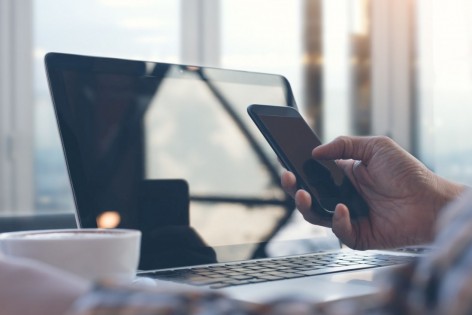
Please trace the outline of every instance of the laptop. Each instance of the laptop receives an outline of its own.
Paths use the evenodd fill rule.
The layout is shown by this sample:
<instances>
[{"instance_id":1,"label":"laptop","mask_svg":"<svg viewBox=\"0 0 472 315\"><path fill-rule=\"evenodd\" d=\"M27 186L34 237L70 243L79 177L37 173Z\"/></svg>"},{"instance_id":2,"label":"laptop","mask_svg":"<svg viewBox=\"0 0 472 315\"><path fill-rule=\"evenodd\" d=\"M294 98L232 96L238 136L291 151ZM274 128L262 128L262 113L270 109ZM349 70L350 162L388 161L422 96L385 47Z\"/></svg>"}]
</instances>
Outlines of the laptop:
<instances>
[{"instance_id":1,"label":"laptop","mask_svg":"<svg viewBox=\"0 0 472 315\"><path fill-rule=\"evenodd\" d=\"M221 291L237 299L258 303L281 296L293 295L321 302L378 293L378 284L374 280L392 266L408 262L417 254L406 252L353 251L344 249L329 229L314 226L304 221L296 210L293 201L280 187L280 166L275 155L245 112L250 103L297 107L289 83L279 75L164 63L52 53L45 56L46 69L76 206L76 217L79 228L136 228L144 232L138 279L152 279L152 283L161 286Z\"/></svg>"}]
</instances>

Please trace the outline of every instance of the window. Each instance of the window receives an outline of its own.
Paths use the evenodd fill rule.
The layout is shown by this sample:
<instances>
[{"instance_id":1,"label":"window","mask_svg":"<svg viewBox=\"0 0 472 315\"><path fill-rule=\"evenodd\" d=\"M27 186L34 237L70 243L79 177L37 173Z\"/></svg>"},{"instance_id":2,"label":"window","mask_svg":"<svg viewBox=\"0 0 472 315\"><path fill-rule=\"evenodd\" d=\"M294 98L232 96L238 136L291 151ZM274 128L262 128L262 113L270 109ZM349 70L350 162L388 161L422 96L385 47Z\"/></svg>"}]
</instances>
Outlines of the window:
<instances>
[{"instance_id":1,"label":"window","mask_svg":"<svg viewBox=\"0 0 472 315\"><path fill-rule=\"evenodd\" d=\"M34 136L35 151L34 168L35 187L34 208L39 212L57 212L72 211L74 207L70 186L54 115L44 70L44 54L50 51L145 60L158 60L164 62L179 62L179 22L180 6L179 1L170 0L162 1L91 0L75 1L33 0L34 31L33 35L34 41L34 97L35 105Z\"/></svg>"},{"instance_id":2,"label":"window","mask_svg":"<svg viewBox=\"0 0 472 315\"><path fill-rule=\"evenodd\" d=\"M244 0L222 0L221 5L221 66L228 68L282 74L290 81L298 105L303 105L302 87L303 53L303 39L302 35L303 25L303 0L262 0L258 1Z\"/></svg>"},{"instance_id":3,"label":"window","mask_svg":"<svg viewBox=\"0 0 472 315\"><path fill-rule=\"evenodd\" d=\"M472 42L472 23L470 19L472 12L472 2L463 0L443 1L437 0L431 1L419 0L417 13L418 23L418 94L420 118L417 122L420 134L419 144L421 157L429 167L433 168L435 172L449 179L472 185L472 142L469 137L472 133L471 119L472 115L472 56L471 52Z\"/></svg>"},{"instance_id":4,"label":"window","mask_svg":"<svg viewBox=\"0 0 472 315\"><path fill-rule=\"evenodd\" d=\"M0 149L0 214L73 211L73 201L44 72L43 57L46 52L53 51L204 65L282 74L290 80L299 108L327 141L340 134L383 134L391 136L440 174L472 185L472 164L466 160L472 148L463 137L471 133L467 104L472 100L470 44L472 29L468 17L472 12L470 2L463 0L444 1L300 0L223 0L219 1L197 0L190 1L162 0L85 0L81 1L27 0L2 0L0 4Z\"/></svg>"}]
</instances>

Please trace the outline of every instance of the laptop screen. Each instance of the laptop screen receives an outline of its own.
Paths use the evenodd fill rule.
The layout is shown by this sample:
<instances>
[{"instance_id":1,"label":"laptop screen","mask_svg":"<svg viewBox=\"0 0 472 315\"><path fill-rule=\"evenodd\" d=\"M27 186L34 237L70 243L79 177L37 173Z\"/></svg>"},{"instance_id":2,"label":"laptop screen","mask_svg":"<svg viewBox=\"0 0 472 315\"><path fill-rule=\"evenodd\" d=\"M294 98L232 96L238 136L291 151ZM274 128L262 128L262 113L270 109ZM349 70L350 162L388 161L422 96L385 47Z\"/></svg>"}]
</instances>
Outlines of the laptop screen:
<instances>
[{"instance_id":1,"label":"laptop screen","mask_svg":"<svg viewBox=\"0 0 472 315\"><path fill-rule=\"evenodd\" d=\"M46 56L46 67L58 123L75 199L79 227L134 228L143 231L143 240L140 269L164 268L311 252L329 246L337 246L336 238L329 237L327 242L319 240L324 234L299 218L292 201L280 187L279 174L281 170L275 155L246 114L247 106L254 103L287 106L296 106L287 79L277 75L190 66L51 53Z\"/></svg>"}]
</instances>

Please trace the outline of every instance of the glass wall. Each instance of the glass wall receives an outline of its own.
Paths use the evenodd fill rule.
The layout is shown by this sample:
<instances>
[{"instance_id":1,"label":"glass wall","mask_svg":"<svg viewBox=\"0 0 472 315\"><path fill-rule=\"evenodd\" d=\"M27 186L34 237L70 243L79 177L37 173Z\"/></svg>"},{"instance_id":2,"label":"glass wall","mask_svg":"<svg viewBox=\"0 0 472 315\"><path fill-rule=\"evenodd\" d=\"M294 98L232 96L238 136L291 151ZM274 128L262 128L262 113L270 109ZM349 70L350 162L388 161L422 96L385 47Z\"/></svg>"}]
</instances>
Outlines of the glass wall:
<instances>
[{"instance_id":1,"label":"glass wall","mask_svg":"<svg viewBox=\"0 0 472 315\"><path fill-rule=\"evenodd\" d=\"M222 43L221 54L221 63L223 67L252 71L281 74L285 76L289 81L298 104L303 105L302 80L303 60L303 27L304 19L303 12L305 0L261 0L257 1L245 0L223 0L221 10L221 39Z\"/></svg>"},{"instance_id":2,"label":"glass wall","mask_svg":"<svg viewBox=\"0 0 472 315\"><path fill-rule=\"evenodd\" d=\"M219 50L221 55L217 66L236 69L282 74L290 80L298 106L302 112L326 141L342 134L371 134L372 127L372 100L372 62L371 55L373 20L370 0L222 0L218 8ZM34 132L35 154L35 210L42 212L72 211L73 205L68 178L45 77L43 58L46 52L54 51L168 62L187 62L182 57L182 2L174 0L89 0L77 1L31 0L33 15L33 38L35 118ZM416 145L413 149L428 166L445 177L472 185L472 165L468 158L472 145L466 138L472 131L469 120L472 96L471 82L472 64L471 52L472 27L469 17L472 12L470 0L417 0L412 2L415 21L415 80L412 98L416 103L416 114L412 123L415 127Z\"/></svg>"},{"instance_id":3,"label":"glass wall","mask_svg":"<svg viewBox=\"0 0 472 315\"><path fill-rule=\"evenodd\" d=\"M449 1L435 0L417 0L418 31L417 54L417 76L419 115L418 121L420 154L421 159L437 173L449 179L472 185L472 141L470 137L472 130L472 26L471 18L472 14L472 2L467 0L453 0Z\"/></svg>"},{"instance_id":4,"label":"glass wall","mask_svg":"<svg viewBox=\"0 0 472 315\"><path fill-rule=\"evenodd\" d=\"M172 0L151 1L139 0L135 1L117 0L86 0L76 1L34 0L33 4L34 24L34 55L35 141L35 207L38 212L57 212L72 211L74 207L68 177L54 115L44 70L44 55L48 52L57 52L147 60L153 60L165 62L178 62L180 46L179 38L180 30L179 16L180 2Z\"/></svg>"}]
</instances>

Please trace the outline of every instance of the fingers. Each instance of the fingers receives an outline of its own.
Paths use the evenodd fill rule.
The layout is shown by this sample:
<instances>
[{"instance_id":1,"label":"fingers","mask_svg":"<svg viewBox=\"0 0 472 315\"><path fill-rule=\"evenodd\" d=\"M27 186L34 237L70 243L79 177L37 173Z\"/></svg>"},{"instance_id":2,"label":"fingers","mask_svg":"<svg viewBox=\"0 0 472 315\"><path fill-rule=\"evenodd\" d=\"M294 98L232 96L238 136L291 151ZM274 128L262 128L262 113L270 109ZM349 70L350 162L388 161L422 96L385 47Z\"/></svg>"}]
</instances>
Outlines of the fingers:
<instances>
[{"instance_id":1,"label":"fingers","mask_svg":"<svg viewBox=\"0 0 472 315\"><path fill-rule=\"evenodd\" d=\"M312 154L315 159L349 159L360 160L367 166L378 149L395 145L390 138L381 136L379 137L355 137L341 136L329 143L318 146L313 150Z\"/></svg>"},{"instance_id":2,"label":"fingers","mask_svg":"<svg viewBox=\"0 0 472 315\"><path fill-rule=\"evenodd\" d=\"M317 219L313 214L311 210L311 204L312 202L310 194L304 190L297 188L296 182L296 178L294 174L288 171L284 171L281 176L281 183L283 188L295 201L296 206L300 211L306 220L312 223L316 223Z\"/></svg>"},{"instance_id":3,"label":"fingers","mask_svg":"<svg viewBox=\"0 0 472 315\"><path fill-rule=\"evenodd\" d=\"M281 184L283 189L293 198L295 198L295 194L297 190L296 179L295 175L292 173L288 171L284 170L281 176Z\"/></svg>"},{"instance_id":4,"label":"fingers","mask_svg":"<svg viewBox=\"0 0 472 315\"><path fill-rule=\"evenodd\" d=\"M346 244L349 248L356 248L357 241L355 232L350 219L349 212L348 208L343 204L338 204L336 207L332 222L332 229L334 234L340 239L342 243Z\"/></svg>"},{"instance_id":5,"label":"fingers","mask_svg":"<svg viewBox=\"0 0 472 315\"><path fill-rule=\"evenodd\" d=\"M301 213L305 220L313 224L320 225L327 227L331 227L331 219L327 218L323 218L315 214L312 209L312 199L309 193L302 189L298 189L296 183L296 178L293 173L288 171L284 171L281 176L281 183L283 188L295 201L296 207Z\"/></svg>"},{"instance_id":6,"label":"fingers","mask_svg":"<svg viewBox=\"0 0 472 315\"><path fill-rule=\"evenodd\" d=\"M331 217L324 217L317 214L312 208L312 199L309 193L301 189L296 192L295 196L295 200L296 206L299 211L302 215L305 220L309 223L326 227L331 227Z\"/></svg>"},{"instance_id":7,"label":"fingers","mask_svg":"<svg viewBox=\"0 0 472 315\"><path fill-rule=\"evenodd\" d=\"M316 214L312 209L312 199L309 193L304 190L298 190L295 195L295 200L296 206L299 211L302 215L304 219L308 222L312 224L319 225L327 227L331 227L331 219L327 218L323 218Z\"/></svg>"},{"instance_id":8,"label":"fingers","mask_svg":"<svg viewBox=\"0 0 472 315\"><path fill-rule=\"evenodd\" d=\"M311 206L312 202L311 197L307 191L303 190L298 190L295 195L295 201L297 209L299 209L307 221L311 222L315 219L316 219L312 211L311 210Z\"/></svg>"}]
</instances>

